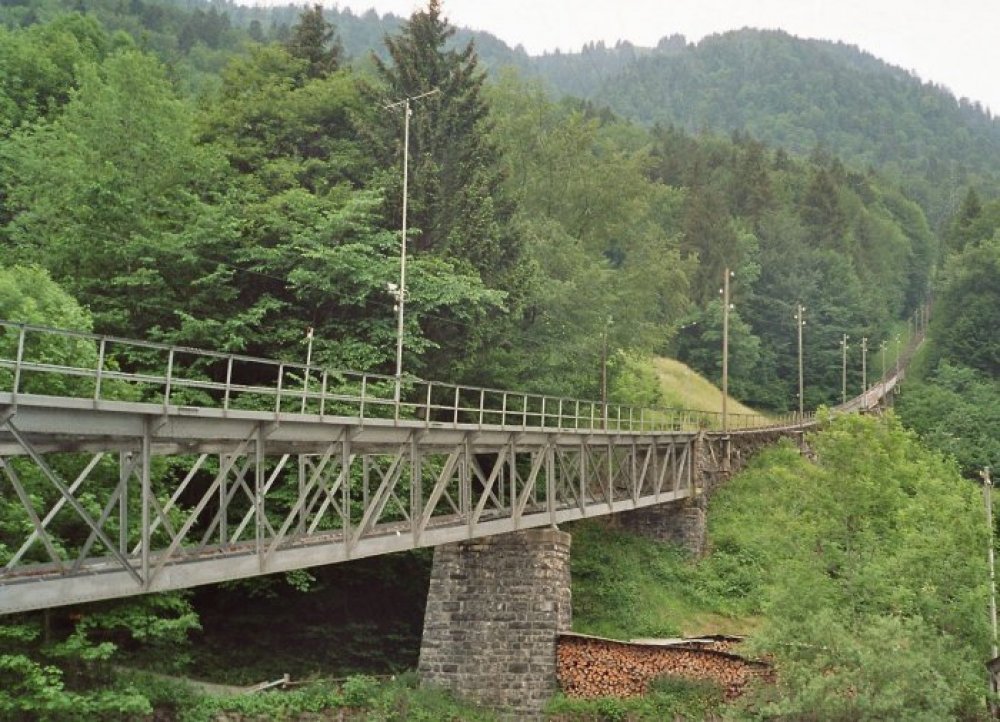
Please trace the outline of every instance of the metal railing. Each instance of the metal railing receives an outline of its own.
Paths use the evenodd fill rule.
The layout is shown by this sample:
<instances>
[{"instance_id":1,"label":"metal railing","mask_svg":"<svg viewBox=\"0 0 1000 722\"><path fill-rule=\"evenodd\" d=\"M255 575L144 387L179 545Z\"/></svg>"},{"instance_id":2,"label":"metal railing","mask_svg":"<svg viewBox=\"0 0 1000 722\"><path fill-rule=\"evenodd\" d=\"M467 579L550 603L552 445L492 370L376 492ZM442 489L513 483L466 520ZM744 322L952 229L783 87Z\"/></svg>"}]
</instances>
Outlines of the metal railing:
<instances>
[{"instance_id":1,"label":"metal railing","mask_svg":"<svg viewBox=\"0 0 1000 722\"><path fill-rule=\"evenodd\" d=\"M647 432L721 430L723 417L717 412L670 408L651 408L426 380L407 375L402 379L398 404L395 400L395 377L383 374L329 369L319 366L53 328L0 320L0 393L9 392L13 403L27 394L89 399L96 405L112 401L162 404L164 412L196 408L216 409L226 413L239 410L329 418L385 419L438 426L467 426L580 431ZM811 421L814 415L791 413L775 415L729 413L729 431L793 426Z\"/></svg>"}]
</instances>

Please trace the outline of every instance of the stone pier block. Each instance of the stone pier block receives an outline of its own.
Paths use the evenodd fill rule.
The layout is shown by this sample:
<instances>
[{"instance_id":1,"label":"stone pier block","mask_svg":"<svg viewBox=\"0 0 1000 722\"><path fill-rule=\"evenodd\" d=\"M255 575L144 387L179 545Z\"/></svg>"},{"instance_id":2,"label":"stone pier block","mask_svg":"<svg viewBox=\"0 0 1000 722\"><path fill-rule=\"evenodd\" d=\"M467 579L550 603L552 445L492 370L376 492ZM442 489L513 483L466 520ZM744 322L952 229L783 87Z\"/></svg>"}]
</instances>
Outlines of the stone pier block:
<instances>
[{"instance_id":1,"label":"stone pier block","mask_svg":"<svg viewBox=\"0 0 1000 722\"><path fill-rule=\"evenodd\" d=\"M418 669L422 682L445 687L459 696L480 702L515 719L538 719L547 700L556 692L556 648L558 635L571 629L570 535L554 529L536 529L440 546L435 549Z\"/></svg>"},{"instance_id":2,"label":"stone pier block","mask_svg":"<svg viewBox=\"0 0 1000 722\"><path fill-rule=\"evenodd\" d=\"M621 528L637 535L658 541L680 544L693 556L701 556L706 550L706 513L704 496L696 499L657 505L620 513L615 516Z\"/></svg>"}]
</instances>

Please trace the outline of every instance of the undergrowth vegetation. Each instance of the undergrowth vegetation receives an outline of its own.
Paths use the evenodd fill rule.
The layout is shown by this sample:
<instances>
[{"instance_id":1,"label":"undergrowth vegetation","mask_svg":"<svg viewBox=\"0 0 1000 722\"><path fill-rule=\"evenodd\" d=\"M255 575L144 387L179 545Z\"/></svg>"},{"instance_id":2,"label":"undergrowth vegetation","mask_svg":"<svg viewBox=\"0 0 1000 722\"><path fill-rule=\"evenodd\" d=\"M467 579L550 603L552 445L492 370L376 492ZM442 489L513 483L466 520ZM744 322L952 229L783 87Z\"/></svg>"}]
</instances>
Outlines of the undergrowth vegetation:
<instances>
[{"instance_id":1,"label":"undergrowth vegetation","mask_svg":"<svg viewBox=\"0 0 1000 722\"><path fill-rule=\"evenodd\" d=\"M709 504L710 553L697 563L673 551L593 523L574 529L574 614L577 631L624 638L733 631L741 626L752 635L747 651L773 659L778 671L778 684L759 689L728 715L805 719L975 719L985 715L983 665L989 653L985 553L987 540L977 488L961 477L955 463L925 448L895 420L843 417L809 440L820 462L808 462L791 443L765 451L745 471L717 492Z\"/></svg>"},{"instance_id":2,"label":"undergrowth vegetation","mask_svg":"<svg viewBox=\"0 0 1000 722\"><path fill-rule=\"evenodd\" d=\"M645 720L702 720L710 718L714 710L719 708L723 700L723 692L718 686L707 682L681 680L664 677L653 681L646 696L626 699L604 698L590 700L574 699L558 696L551 701L546 710L551 721L571 720L578 722L590 720L597 722L617 722Z\"/></svg>"},{"instance_id":3,"label":"undergrowth vegetation","mask_svg":"<svg viewBox=\"0 0 1000 722\"><path fill-rule=\"evenodd\" d=\"M291 691L274 691L226 696L199 694L184 683L141 674L130 675L130 683L150 698L162 717L183 722L214 722L220 719L236 719L277 721L309 719L374 720L381 722L440 722L444 720L460 720L472 722L488 722L496 718L492 714L474 705L460 703L442 690L419 688L417 675L409 673L384 681L365 675L351 676L339 683L316 680Z\"/></svg>"}]
</instances>

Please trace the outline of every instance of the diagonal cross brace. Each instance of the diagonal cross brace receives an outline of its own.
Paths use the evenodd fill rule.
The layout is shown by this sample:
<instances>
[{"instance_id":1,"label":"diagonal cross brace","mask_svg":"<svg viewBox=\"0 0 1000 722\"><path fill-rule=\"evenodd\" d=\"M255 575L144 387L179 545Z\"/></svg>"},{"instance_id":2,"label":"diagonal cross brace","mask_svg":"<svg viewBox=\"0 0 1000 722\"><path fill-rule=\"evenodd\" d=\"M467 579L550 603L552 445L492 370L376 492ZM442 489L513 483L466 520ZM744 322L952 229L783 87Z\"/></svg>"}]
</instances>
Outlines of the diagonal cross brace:
<instances>
[{"instance_id":1,"label":"diagonal cross brace","mask_svg":"<svg viewBox=\"0 0 1000 722\"><path fill-rule=\"evenodd\" d=\"M64 566L62 560L45 530L45 522L40 521L29 496L24 489L16 472L10 463L0 458L0 465L6 473L20 501L34 528L32 534L19 551L6 565L6 570L11 570L33 543L36 538L40 538L51 559L62 572Z\"/></svg>"},{"instance_id":2,"label":"diagonal cross brace","mask_svg":"<svg viewBox=\"0 0 1000 722\"><path fill-rule=\"evenodd\" d=\"M37 529L30 534L28 538L14 555L8 564L8 568L15 566L30 547L40 536L62 508L66 501L65 497L60 497L41 521L41 530ZM74 493L85 480L96 465L104 456L103 452L95 455L69 487L69 492ZM1 466L5 462L0 461ZM42 543L46 543L45 538ZM9 473L13 471L12 467Z\"/></svg>"},{"instance_id":3,"label":"diagonal cross brace","mask_svg":"<svg viewBox=\"0 0 1000 722\"><path fill-rule=\"evenodd\" d=\"M75 497L59 476L52 470L41 456L34 448L21 434L13 423L8 418L6 425L17 442L22 446L38 467L70 505L84 523L91 528L101 542L141 587L144 581L141 576L133 567L128 560L117 548Z\"/></svg>"},{"instance_id":4,"label":"diagonal cross brace","mask_svg":"<svg viewBox=\"0 0 1000 722\"><path fill-rule=\"evenodd\" d=\"M450 454L424 507L423 513L419 522L419 533L425 531L447 487L451 482L455 471L465 449L464 442L455 447L454 451Z\"/></svg>"},{"instance_id":5,"label":"diagonal cross brace","mask_svg":"<svg viewBox=\"0 0 1000 722\"><path fill-rule=\"evenodd\" d=\"M363 536L369 529L381 516L384 509L392 495L392 491L398 481L407 445L401 445L374 497L370 501L351 543L352 548L356 547Z\"/></svg>"}]
</instances>

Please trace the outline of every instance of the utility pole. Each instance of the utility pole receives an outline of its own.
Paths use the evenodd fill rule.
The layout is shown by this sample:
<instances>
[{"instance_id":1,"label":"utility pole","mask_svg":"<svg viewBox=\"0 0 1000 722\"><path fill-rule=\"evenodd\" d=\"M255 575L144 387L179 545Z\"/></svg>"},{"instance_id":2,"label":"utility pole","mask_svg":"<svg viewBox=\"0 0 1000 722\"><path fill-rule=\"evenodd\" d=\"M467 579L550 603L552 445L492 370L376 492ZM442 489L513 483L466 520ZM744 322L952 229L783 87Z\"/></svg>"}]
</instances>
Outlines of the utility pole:
<instances>
[{"instance_id":1,"label":"utility pole","mask_svg":"<svg viewBox=\"0 0 1000 722\"><path fill-rule=\"evenodd\" d=\"M987 522L989 533L988 554L991 596L990 597L990 610L992 629L992 660L998 656L998 636L994 552L994 534L991 498L992 481L990 468L987 467L980 472L983 482L984 498Z\"/></svg>"},{"instance_id":2,"label":"utility pole","mask_svg":"<svg viewBox=\"0 0 1000 722\"><path fill-rule=\"evenodd\" d=\"M404 312L406 289L407 218L408 204L408 172L409 126L412 113L411 102L422 99L440 92L439 87L434 89L384 106L385 109L404 108L404 147L403 170L403 194L400 253L400 278L398 287L391 283L388 284L388 291L396 297L397 325L397 339L394 396L395 420L399 419L401 393L404 320Z\"/></svg>"},{"instance_id":3,"label":"utility pole","mask_svg":"<svg viewBox=\"0 0 1000 722\"><path fill-rule=\"evenodd\" d=\"M314 333L313 327L307 328L307 347L306 366L303 387L303 395L301 407L301 413L305 413L307 400L309 377L312 354Z\"/></svg>"},{"instance_id":4,"label":"utility pole","mask_svg":"<svg viewBox=\"0 0 1000 722\"><path fill-rule=\"evenodd\" d=\"M849 338L848 334L843 334L841 342L842 350L842 403L846 404L847 398L847 384L846 380L847 364L847 352L848 346L847 342Z\"/></svg>"},{"instance_id":5,"label":"utility pole","mask_svg":"<svg viewBox=\"0 0 1000 722\"><path fill-rule=\"evenodd\" d=\"M886 384L886 360L887 342L883 340L880 344L881 358L881 363L882 403L885 404Z\"/></svg>"},{"instance_id":6,"label":"utility pole","mask_svg":"<svg viewBox=\"0 0 1000 722\"><path fill-rule=\"evenodd\" d=\"M603 330L602 339L601 374L601 393L602 415L603 421L605 428L607 424L608 408L607 374L608 352L608 342L609 328L612 322L612 317L608 316Z\"/></svg>"},{"instance_id":7,"label":"utility pole","mask_svg":"<svg viewBox=\"0 0 1000 722\"><path fill-rule=\"evenodd\" d=\"M724 283L722 291L723 299L723 348L722 371L722 403L721 410L722 432L728 431L727 401L728 397L728 341L730 298L730 278L732 274L727 266L724 271Z\"/></svg>"},{"instance_id":8,"label":"utility pole","mask_svg":"<svg viewBox=\"0 0 1000 722\"><path fill-rule=\"evenodd\" d=\"M867 354L868 350L867 343L867 337L862 337L862 393L866 394L868 389L867 384Z\"/></svg>"},{"instance_id":9,"label":"utility pole","mask_svg":"<svg viewBox=\"0 0 1000 722\"><path fill-rule=\"evenodd\" d=\"M804 417L804 388L803 365L803 328L805 324L804 315L805 308L798 303L796 315L798 356L798 408L800 422Z\"/></svg>"}]
</instances>

